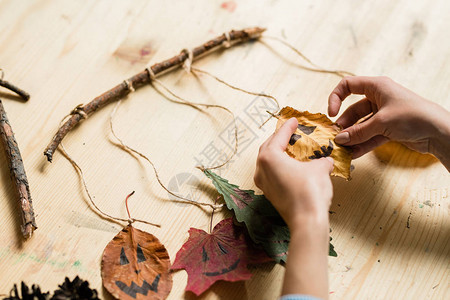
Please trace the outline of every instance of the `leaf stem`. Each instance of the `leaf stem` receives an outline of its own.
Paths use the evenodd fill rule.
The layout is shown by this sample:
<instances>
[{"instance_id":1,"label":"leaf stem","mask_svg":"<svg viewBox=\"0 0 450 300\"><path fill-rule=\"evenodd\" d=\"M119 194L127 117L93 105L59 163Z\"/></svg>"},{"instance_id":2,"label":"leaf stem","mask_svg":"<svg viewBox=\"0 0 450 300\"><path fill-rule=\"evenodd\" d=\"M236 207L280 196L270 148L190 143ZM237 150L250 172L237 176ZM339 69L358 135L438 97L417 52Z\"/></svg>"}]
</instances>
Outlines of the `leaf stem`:
<instances>
[{"instance_id":1,"label":"leaf stem","mask_svg":"<svg viewBox=\"0 0 450 300\"><path fill-rule=\"evenodd\" d=\"M128 199L136 192L134 191L128 195L125 200L126 207L127 213L129 218L131 219L130 213L128 205Z\"/></svg>"}]
</instances>

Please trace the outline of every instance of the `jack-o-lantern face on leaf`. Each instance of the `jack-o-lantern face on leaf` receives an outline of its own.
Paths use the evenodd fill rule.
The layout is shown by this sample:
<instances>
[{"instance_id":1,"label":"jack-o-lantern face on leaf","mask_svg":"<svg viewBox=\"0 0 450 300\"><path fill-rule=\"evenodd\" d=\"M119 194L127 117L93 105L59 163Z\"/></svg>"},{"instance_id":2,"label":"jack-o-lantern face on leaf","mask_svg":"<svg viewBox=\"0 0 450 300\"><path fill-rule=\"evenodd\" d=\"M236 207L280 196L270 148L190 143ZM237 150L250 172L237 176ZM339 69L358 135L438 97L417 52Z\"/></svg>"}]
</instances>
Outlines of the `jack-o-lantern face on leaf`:
<instances>
[{"instance_id":1,"label":"jack-o-lantern face on leaf","mask_svg":"<svg viewBox=\"0 0 450 300\"><path fill-rule=\"evenodd\" d=\"M231 281L248 280L252 275L247 266L251 264L257 264L272 261L263 250L255 248L245 237L243 228L234 226L232 217L221 221L216 225L211 233L195 228L189 229L189 239L182 247L177 254L172 269L174 270L185 269L188 274L188 282L186 288L187 291L191 291L197 295L201 294L205 291L215 282L220 280Z\"/></svg>"},{"instance_id":2,"label":"jack-o-lantern face on leaf","mask_svg":"<svg viewBox=\"0 0 450 300\"><path fill-rule=\"evenodd\" d=\"M155 236L135 228L129 225L116 235L104 250L102 261L102 277L104 286L114 297L122 299L165 299L168 295L172 286L172 279L169 272L170 264L170 259L167 251Z\"/></svg>"},{"instance_id":3,"label":"jack-o-lantern face on leaf","mask_svg":"<svg viewBox=\"0 0 450 300\"><path fill-rule=\"evenodd\" d=\"M334 160L334 168L332 175L350 179L350 168L352 156L352 150L348 147L342 146L334 142L335 137L341 130L340 126L333 122L324 115L320 113L313 114L306 111L302 112L296 110L290 107L284 107L278 115L277 130L288 120L293 117L297 119L299 124L297 129L291 137L286 149L286 153L292 157L300 161L308 161L325 157L332 157Z\"/></svg>"}]
</instances>

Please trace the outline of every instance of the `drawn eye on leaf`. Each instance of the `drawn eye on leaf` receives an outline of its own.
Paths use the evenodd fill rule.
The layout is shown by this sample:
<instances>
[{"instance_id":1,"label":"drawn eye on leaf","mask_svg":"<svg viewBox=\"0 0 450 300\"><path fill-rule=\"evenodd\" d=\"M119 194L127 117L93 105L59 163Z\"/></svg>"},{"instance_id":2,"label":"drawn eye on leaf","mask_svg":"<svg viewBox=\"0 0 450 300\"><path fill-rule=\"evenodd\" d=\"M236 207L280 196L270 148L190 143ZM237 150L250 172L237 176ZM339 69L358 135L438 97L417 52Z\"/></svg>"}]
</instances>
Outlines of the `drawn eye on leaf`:
<instances>
[{"instance_id":1,"label":"drawn eye on leaf","mask_svg":"<svg viewBox=\"0 0 450 300\"><path fill-rule=\"evenodd\" d=\"M331 175L342 177L348 180L351 180L350 169L352 155L351 148L339 145L334 142L335 136L341 131L340 127L325 116L324 114L318 113L313 114L306 111L302 112L296 110L291 107L284 107L277 116L278 120L276 130L280 128L282 124L294 116L299 122L297 130L291 137L286 150L287 154L300 161L308 161L325 157L331 157L335 160L334 169Z\"/></svg>"}]
</instances>

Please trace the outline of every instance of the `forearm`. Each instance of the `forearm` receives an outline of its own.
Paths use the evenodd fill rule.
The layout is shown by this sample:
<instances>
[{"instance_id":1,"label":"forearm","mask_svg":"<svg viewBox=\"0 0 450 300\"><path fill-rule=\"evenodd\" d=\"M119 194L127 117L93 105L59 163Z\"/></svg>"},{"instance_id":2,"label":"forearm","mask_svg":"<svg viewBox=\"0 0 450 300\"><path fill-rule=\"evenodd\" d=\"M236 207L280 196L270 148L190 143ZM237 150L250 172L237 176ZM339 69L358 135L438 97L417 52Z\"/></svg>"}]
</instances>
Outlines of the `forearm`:
<instances>
[{"instance_id":1,"label":"forearm","mask_svg":"<svg viewBox=\"0 0 450 300\"><path fill-rule=\"evenodd\" d=\"M329 228L328 215L322 217L305 219L298 221L295 225L291 226L291 240L290 242L283 287L282 294L306 294L324 299L328 299L328 266Z\"/></svg>"}]
</instances>

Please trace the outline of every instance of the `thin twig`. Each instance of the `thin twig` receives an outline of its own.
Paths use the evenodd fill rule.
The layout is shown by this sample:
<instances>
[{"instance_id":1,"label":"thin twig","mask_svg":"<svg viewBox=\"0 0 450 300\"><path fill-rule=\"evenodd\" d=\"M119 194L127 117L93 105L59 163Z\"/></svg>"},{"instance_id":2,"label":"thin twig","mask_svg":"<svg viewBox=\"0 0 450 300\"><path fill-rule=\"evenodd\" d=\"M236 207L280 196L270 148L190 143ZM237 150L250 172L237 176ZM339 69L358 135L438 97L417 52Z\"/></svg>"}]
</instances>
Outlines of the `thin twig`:
<instances>
[{"instance_id":1,"label":"thin twig","mask_svg":"<svg viewBox=\"0 0 450 300\"><path fill-rule=\"evenodd\" d=\"M16 190L21 211L22 223L21 229L24 238L31 238L33 231L37 228L28 181L22 159L19 148L8 119L1 100L0 101L0 134L8 161L11 178Z\"/></svg>"},{"instance_id":2,"label":"thin twig","mask_svg":"<svg viewBox=\"0 0 450 300\"><path fill-rule=\"evenodd\" d=\"M108 91L97 97L90 102L77 108L72 114L70 118L61 126L46 149L44 153L50 163L54 153L60 143L69 131L73 129L79 122L111 102L122 98L127 95L133 90L137 89L151 82L150 73L147 69L131 77ZM223 34L193 49L192 52L193 58L197 58L202 55L210 52L222 46L229 47L248 40L258 39L266 29L255 27L237 31L233 30L226 34ZM180 67L189 56L187 52L183 50L180 54L173 57L160 63L157 63L148 68L155 76L176 67Z\"/></svg>"},{"instance_id":3,"label":"thin twig","mask_svg":"<svg viewBox=\"0 0 450 300\"><path fill-rule=\"evenodd\" d=\"M3 69L0 68L0 74L1 72L0 79L0 86L1 86L17 94L23 99L26 101L29 100L30 96L27 92L14 85L9 82L4 80L4 73Z\"/></svg>"}]
</instances>

